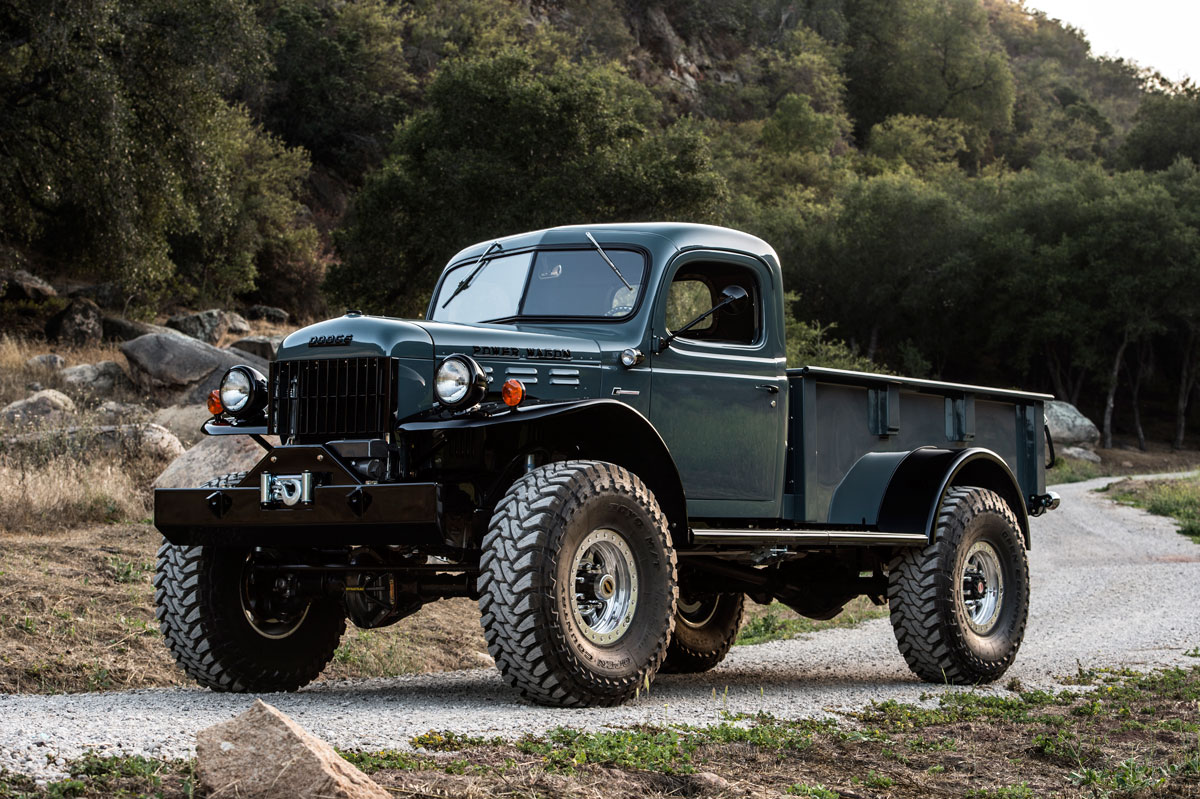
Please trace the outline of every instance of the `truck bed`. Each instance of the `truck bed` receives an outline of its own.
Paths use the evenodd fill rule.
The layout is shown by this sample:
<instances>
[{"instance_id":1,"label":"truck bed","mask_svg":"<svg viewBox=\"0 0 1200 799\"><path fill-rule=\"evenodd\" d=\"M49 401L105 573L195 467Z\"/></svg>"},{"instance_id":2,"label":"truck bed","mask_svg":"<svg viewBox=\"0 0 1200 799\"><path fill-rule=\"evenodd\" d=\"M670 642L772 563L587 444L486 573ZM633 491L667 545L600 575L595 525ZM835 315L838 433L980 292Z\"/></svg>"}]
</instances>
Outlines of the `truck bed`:
<instances>
[{"instance_id":1,"label":"truck bed","mask_svg":"<svg viewBox=\"0 0 1200 799\"><path fill-rule=\"evenodd\" d=\"M867 453L908 451L923 446L954 449L980 447L992 450L1010 466L1026 498L1044 492L1044 403L1051 395L808 366L787 370L790 399L784 515L797 523L821 524L829 521L832 495L852 467Z\"/></svg>"}]
</instances>

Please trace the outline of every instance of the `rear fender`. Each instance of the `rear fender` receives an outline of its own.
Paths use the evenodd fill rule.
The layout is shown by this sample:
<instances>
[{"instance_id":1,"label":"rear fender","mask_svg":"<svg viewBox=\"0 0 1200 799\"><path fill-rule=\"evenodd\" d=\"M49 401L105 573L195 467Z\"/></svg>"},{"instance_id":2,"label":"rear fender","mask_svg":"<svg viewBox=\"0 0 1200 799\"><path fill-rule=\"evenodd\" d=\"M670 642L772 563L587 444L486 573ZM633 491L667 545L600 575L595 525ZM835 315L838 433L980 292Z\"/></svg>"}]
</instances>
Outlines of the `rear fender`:
<instances>
[{"instance_id":1,"label":"rear fender","mask_svg":"<svg viewBox=\"0 0 1200 799\"><path fill-rule=\"evenodd\" d=\"M834 524L873 525L885 532L933 535L937 513L948 491L954 486L976 486L994 491L1008 504L1017 519L1027 547L1031 546L1027 508L1017 482L1008 466L996 453L984 448L956 450L925 447L907 452L891 453L870 453L860 458L842 480L832 499L829 522Z\"/></svg>"},{"instance_id":2,"label":"rear fender","mask_svg":"<svg viewBox=\"0 0 1200 799\"><path fill-rule=\"evenodd\" d=\"M484 428L507 434L512 441L529 438L555 442L557 446L574 449L579 457L615 463L636 474L654 494L668 520L678 545L688 529L685 496L677 468L665 443L651 423L635 409L617 400L596 399L577 402L524 406L492 417L464 417L447 420L401 423L399 431L466 430Z\"/></svg>"}]
</instances>

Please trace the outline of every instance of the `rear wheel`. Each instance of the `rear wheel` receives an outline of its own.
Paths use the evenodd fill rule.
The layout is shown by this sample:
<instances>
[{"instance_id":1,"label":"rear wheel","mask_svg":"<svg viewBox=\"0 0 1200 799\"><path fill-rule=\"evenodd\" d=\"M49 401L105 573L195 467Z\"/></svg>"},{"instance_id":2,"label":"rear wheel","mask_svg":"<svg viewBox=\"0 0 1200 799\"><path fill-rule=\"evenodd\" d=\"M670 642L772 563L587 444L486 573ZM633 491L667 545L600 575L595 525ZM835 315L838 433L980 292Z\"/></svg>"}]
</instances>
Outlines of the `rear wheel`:
<instances>
[{"instance_id":1,"label":"rear wheel","mask_svg":"<svg viewBox=\"0 0 1200 799\"><path fill-rule=\"evenodd\" d=\"M697 673L712 669L724 659L737 636L744 613L744 595L739 593L714 593L706 594L681 591L677 609L675 627L666 657L660 671L666 673Z\"/></svg>"},{"instance_id":2,"label":"rear wheel","mask_svg":"<svg viewBox=\"0 0 1200 799\"><path fill-rule=\"evenodd\" d=\"M1013 662L1022 641L1028 615L1029 577L1024 539L1015 515L1000 496L986 488L954 487L947 494L940 508L933 542L922 549L910 549L889 564L889 600L892 622L899 648L913 672L926 681L971 684L997 680Z\"/></svg>"},{"instance_id":3,"label":"rear wheel","mask_svg":"<svg viewBox=\"0 0 1200 799\"><path fill-rule=\"evenodd\" d=\"M293 690L314 680L333 656L345 627L343 610L337 602L326 598L302 600L284 576L273 577L256 570L255 563L271 554L245 548L178 546L165 542L160 548L155 579L157 614L165 641L180 667L199 684L223 692L267 692ZM202 487L236 487L245 476L241 472L212 479Z\"/></svg>"},{"instance_id":4,"label":"rear wheel","mask_svg":"<svg viewBox=\"0 0 1200 799\"><path fill-rule=\"evenodd\" d=\"M484 541L479 582L481 618L489 649L503 677L527 699L538 704L561 706L618 705L649 684L663 658L675 619L676 561L665 519L652 494L635 475L613 464L589 461L568 461L540 466L516 481L499 503Z\"/></svg>"}]
</instances>

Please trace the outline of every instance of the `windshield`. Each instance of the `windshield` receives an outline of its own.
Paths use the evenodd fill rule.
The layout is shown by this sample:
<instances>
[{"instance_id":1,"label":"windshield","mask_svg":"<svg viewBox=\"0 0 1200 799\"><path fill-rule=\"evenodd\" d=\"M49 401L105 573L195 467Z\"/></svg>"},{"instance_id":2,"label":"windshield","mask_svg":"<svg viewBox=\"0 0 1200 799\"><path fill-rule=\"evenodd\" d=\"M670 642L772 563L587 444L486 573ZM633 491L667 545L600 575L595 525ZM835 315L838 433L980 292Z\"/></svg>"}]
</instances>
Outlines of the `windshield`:
<instances>
[{"instance_id":1,"label":"windshield","mask_svg":"<svg viewBox=\"0 0 1200 799\"><path fill-rule=\"evenodd\" d=\"M596 250L546 250L508 255L494 255L475 276L468 286L451 299L462 280L475 270L478 262L470 262L455 267L446 274L433 304L432 320L469 323L524 317L597 317L620 318L631 314L640 293L645 271L645 257L639 252L606 248L606 253L620 272L619 277ZM633 288L627 288L621 277Z\"/></svg>"}]
</instances>

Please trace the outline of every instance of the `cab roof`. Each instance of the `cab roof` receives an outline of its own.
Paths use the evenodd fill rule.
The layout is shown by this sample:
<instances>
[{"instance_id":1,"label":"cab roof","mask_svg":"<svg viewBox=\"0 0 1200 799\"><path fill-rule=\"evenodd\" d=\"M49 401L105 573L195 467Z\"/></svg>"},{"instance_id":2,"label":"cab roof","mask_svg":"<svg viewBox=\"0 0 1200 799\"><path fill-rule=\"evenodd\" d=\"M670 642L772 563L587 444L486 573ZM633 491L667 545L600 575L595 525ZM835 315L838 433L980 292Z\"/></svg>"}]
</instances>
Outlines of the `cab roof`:
<instances>
[{"instance_id":1,"label":"cab roof","mask_svg":"<svg viewBox=\"0 0 1200 799\"><path fill-rule=\"evenodd\" d=\"M760 238L733 229L711 225L677 222L645 222L641 223L616 223L563 226L522 233L477 243L461 250L450 260L450 264L477 257L496 240L505 251L545 246L589 244L584 232L590 232L602 245L624 243L644 246L659 258L672 252L695 248L711 248L732 250L768 257L777 264L779 259L772 247Z\"/></svg>"}]
</instances>

